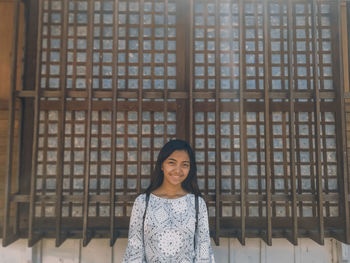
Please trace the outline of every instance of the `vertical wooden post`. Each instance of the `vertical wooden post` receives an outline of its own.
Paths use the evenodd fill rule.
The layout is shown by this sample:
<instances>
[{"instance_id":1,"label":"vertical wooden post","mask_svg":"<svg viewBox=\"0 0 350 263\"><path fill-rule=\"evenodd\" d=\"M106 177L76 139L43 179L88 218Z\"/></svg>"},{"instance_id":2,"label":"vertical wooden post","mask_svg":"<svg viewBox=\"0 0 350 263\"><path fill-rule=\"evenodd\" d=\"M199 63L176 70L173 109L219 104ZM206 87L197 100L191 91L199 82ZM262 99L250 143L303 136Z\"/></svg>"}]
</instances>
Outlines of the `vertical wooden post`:
<instances>
[{"instance_id":1,"label":"vertical wooden post","mask_svg":"<svg viewBox=\"0 0 350 263\"><path fill-rule=\"evenodd\" d=\"M142 146L142 123L143 101L143 92L142 83L143 61L143 21L143 11L144 1L140 0L139 7L140 16L139 33L139 55L139 76L138 99L138 139L137 146L138 150L137 155L137 193L141 193L141 168Z\"/></svg>"},{"instance_id":2,"label":"vertical wooden post","mask_svg":"<svg viewBox=\"0 0 350 263\"><path fill-rule=\"evenodd\" d=\"M189 10L190 16L189 14L190 19L189 24L189 37L188 35L189 43L189 48L188 46L189 52L188 51L189 59L188 57L189 65L189 69L188 67L189 76L188 80L189 90L188 95L189 93L189 127L189 143L194 146L194 135L193 137L194 131L194 107L193 90L194 80L193 73L194 71L193 66L194 68L193 61L194 44L193 37L194 31L193 27L194 25L193 21L194 17L194 0L189 0L190 4Z\"/></svg>"},{"instance_id":3,"label":"vertical wooden post","mask_svg":"<svg viewBox=\"0 0 350 263\"><path fill-rule=\"evenodd\" d=\"M17 224L13 225L12 234L11 231L10 220L11 190L13 173L12 169L13 165L13 150L14 142L15 126L16 98L17 76L17 69L19 28L20 16L19 18L20 10L20 2L21 1L17 0L15 4L14 19L13 23L14 27L12 39L13 41L12 49L11 66L11 90L9 102L8 107L9 118L8 119L9 124L8 127L8 141L7 152L6 169L5 192L4 220L3 229L3 236L2 245L6 246L18 239L18 233L16 233Z\"/></svg>"},{"instance_id":4,"label":"vertical wooden post","mask_svg":"<svg viewBox=\"0 0 350 263\"><path fill-rule=\"evenodd\" d=\"M270 106L269 91L271 86L271 82L270 73L271 75L270 60L271 55L270 48L270 35L269 6L268 8L269 2L267 1L263 1L264 9L263 21L264 25L264 93L265 111L264 115L265 127L265 161L266 199L266 228L267 230L265 240L268 245L272 245L272 223L271 216L272 218L271 197L271 145L270 140L271 136L270 127Z\"/></svg>"},{"instance_id":5,"label":"vertical wooden post","mask_svg":"<svg viewBox=\"0 0 350 263\"><path fill-rule=\"evenodd\" d=\"M90 155L91 143L91 139L92 105L93 90L92 81L92 65L93 55L92 57L93 49L93 34L94 12L94 1L88 1L88 26L87 61L87 69L86 84L88 96L87 98L88 102L88 108L86 114L85 129L86 133L85 142L85 152L84 183L84 190L83 213L83 231L82 235L83 239L83 246L87 246L92 237L92 233L88 232L88 222L89 200L89 192L90 170L90 161L91 157Z\"/></svg>"},{"instance_id":6,"label":"vertical wooden post","mask_svg":"<svg viewBox=\"0 0 350 263\"><path fill-rule=\"evenodd\" d=\"M215 172L215 235L214 240L217 246L219 245L220 229L220 207L221 185L221 156L220 125L220 85L220 63L220 5L220 1L216 0L215 7L215 59L216 57L215 78L215 129L216 133L215 142L216 148L215 155L216 153L215 164L216 165Z\"/></svg>"},{"instance_id":7,"label":"vertical wooden post","mask_svg":"<svg viewBox=\"0 0 350 263\"><path fill-rule=\"evenodd\" d=\"M317 207L318 229L318 236L313 238L319 243L323 245L324 243L324 226L323 203L322 176L321 158L320 139L320 99L318 66L319 64L317 50L318 50L317 41L317 21L319 26L319 20L317 20L319 12L317 4L317 0L313 0L311 5L312 31L312 49L313 89L314 93L313 94L314 105L315 129L316 141L315 139L316 162L316 176L317 198Z\"/></svg>"},{"instance_id":8,"label":"vertical wooden post","mask_svg":"<svg viewBox=\"0 0 350 263\"><path fill-rule=\"evenodd\" d=\"M67 42L66 40L68 28L68 1L64 1L63 6L62 19L63 23L62 28L61 43L60 58L61 56L60 69L60 106L58 120L59 120L58 127L58 146L56 172L56 192L57 200L55 205L56 223L56 247L60 246L67 237L61 233L62 223L62 205L63 193L64 161L64 156L65 134L65 123L66 101L66 80L67 58Z\"/></svg>"},{"instance_id":9,"label":"vertical wooden post","mask_svg":"<svg viewBox=\"0 0 350 263\"><path fill-rule=\"evenodd\" d=\"M244 56L245 54L244 49L245 51L244 40L245 36L244 17L244 0L239 0L239 38L240 42L239 47L240 52L239 57L240 61L239 78L239 84L240 88L239 97L239 114L240 136L240 194L241 216L241 232L239 238L240 243L245 246L246 230L246 184L247 176L246 147L246 132L244 124L245 124L245 113L244 108L245 100L244 96L245 84L244 85L245 79L244 74L245 60Z\"/></svg>"},{"instance_id":10,"label":"vertical wooden post","mask_svg":"<svg viewBox=\"0 0 350 263\"><path fill-rule=\"evenodd\" d=\"M288 0L288 5L287 9L288 15L288 50L288 78L289 98L288 96L289 104L289 136L290 158L290 165L291 185L292 205L292 233L289 239L292 244L297 245L298 243L298 232L297 209L296 186L295 156L295 105L294 101L295 93L295 81L294 77L293 66L296 62L293 58L294 47L293 40L294 21L293 19L294 15L292 2Z\"/></svg>"},{"instance_id":11,"label":"vertical wooden post","mask_svg":"<svg viewBox=\"0 0 350 263\"><path fill-rule=\"evenodd\" d=\"M28 246L31 247L41 238L40 233L34 233L35 210L36 184L37 163L37 159L38 151L37 152L38 144L39 121L40 107L40 87L41 49L42 20L42 16L43 12L42 10L43 6L43 1L39 0L38 7L39 8L38 15L38 27L37 50L36 62L35 81L35 87L34 110L34 120L33 135L32 158L31 172L30 191L30 200L28 228Z\"/></svg>"},{"instance_id":12,"label":"vertical wooden post","mask_svg":"<svg viewBox=\"0 0 350 263\"><path fill-rule=\"evenodd\" d=\"M117 233L115 229L115 203L116 199L115 195L116 175L116 127L117 105L117 99L118 95L117 86L117 78L118 44L118 22L119 0L114 0L114 8L113 39L113 54L112 77L112 113L111 124L112 128L111 149L111 163L110 186L110 246L113 246L117 238Z\"/></svg>"}]
</instances>

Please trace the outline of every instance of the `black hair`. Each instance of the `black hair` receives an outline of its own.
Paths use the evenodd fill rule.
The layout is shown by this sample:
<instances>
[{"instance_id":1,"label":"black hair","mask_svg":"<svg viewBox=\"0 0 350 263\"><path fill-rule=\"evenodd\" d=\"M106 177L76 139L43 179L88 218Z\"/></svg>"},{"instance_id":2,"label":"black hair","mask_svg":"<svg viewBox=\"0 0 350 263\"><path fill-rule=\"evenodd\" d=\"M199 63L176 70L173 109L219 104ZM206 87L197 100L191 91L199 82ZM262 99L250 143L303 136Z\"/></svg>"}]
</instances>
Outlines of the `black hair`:
<instances>
[{"instance_id":1,"label":"black hair","mask_svg":"<svg viewBox=\"0 0 350 263\"><path fill-rule=\"evenodd\" d=\"M151 182L149 186L146 190L145 193L149 194L161 186L163 182L164 176L163 172L161 168L163 163L174 151L178 150L182 150L186 151L189 157L190 161L190 169L189 173L187 177L181 184L182 188L186 191L193 194L197 195L201 195L197 182L197 169L194 152L189 144L185 141L178 139L174 139L176 140L171 140L166 143L159 152L157 160L154 171L151 177Z\"/></svg>"}]
</instances>

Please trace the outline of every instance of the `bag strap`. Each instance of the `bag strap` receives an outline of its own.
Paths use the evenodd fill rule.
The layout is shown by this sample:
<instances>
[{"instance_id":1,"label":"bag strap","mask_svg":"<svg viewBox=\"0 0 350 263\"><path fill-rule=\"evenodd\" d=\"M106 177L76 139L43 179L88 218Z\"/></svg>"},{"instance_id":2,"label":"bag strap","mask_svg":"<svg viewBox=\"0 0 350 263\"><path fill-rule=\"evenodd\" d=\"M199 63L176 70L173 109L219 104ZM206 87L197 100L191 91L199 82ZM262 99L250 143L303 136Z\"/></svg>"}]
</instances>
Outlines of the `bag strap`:
<instances>
[{"instance_id":1,"label":"bag strap","mask_svg":"<svg viewBox=\"0 0 350 263\"><path fill-rule=\"evenodd\" d=\"M148 206L150 195L150 193L146 193L145 208L143 216L142 227L142 236L143 246L144 244L144 225L146 214L146 213Z\"/></svg>"},{"instance_id":2,"label":"bag strap","mask_svg":"<svg viewBox=\"0 0 350 263\"><path fill-rule=\"evenodd\" d=\"M194 242L194 252L196 249L196 238L198 234L197 231L198 233L198 223L199 207L199 199L197 194L195 194L195 214L196 212L195 217L195 225Z\"/></svg>"},{"instance_id":3,"label":"bag strap","mask_svg":"<svg viewBox=\"0 0 350 263\"><path fill-rule=\"evenodd\" d=\"M148 206L150 195L149 193L146 193L146 199L145 208L143 216L143 224L144 226L145 216L146 218L146 213Z\"/></svg>"}]
</instances>

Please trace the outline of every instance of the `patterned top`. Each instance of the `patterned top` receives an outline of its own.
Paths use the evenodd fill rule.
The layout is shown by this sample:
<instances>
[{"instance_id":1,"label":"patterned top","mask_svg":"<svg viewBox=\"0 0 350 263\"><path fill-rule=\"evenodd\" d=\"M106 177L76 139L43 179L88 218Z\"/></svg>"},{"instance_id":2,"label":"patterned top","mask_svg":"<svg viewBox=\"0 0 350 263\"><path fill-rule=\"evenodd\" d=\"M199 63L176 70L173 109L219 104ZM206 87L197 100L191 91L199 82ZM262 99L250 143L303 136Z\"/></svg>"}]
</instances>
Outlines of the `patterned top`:
<instances>
[{"instance_id":1,"label":"patterned top","mask_svg":"<svg viewBox=\"0 0 350 263\"><path fill-rule=\"evenodd\" d=\"M123 263L186 263L215 263L210 241L207 210L206 205L203 199L199 196L198 234L196 237L196 248L194 252L195 215L195 198L193 194L187 194L179 198L173 199L162 198L152 194L151 193L147 209L144 227L144 241L143 243L142 224L145 205L146 194L141 194L136 199L132 211L130 220L129 235L127 248L123 259Z\"/></svg>"}]
</instances>

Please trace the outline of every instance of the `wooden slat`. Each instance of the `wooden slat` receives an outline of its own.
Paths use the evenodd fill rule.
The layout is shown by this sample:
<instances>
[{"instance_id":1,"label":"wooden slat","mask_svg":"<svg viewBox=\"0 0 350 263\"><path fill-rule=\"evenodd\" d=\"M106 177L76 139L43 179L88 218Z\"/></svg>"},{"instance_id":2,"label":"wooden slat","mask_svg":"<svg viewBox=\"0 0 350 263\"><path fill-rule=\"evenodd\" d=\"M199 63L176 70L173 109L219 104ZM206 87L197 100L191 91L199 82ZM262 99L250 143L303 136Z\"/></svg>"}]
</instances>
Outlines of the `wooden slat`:
<instances>
[{"instance_id":1,"label":"wooden slat","mask_svg":"<svg viewBox=\"0 0 350 263\"><path fill-rule=\"evenodd\" d=\"M23 110L23 105L22 100L19 107L19 114L18 119L19 121L17 137L18 136L17 142L17 146L16 144L17 149L16 176L16 184L15 188L17 192L19 191L21 183L22 183L20 179L20 171L22 163L21 154L21 150L23 143L24 139L22 135L23 128L23 124L22 120L24 115ZM20 213L20 208L19 203L15 205L13 222L14 226L14 236L18 236L20 234L19 227L20 218L19 211Z\"/></svg>"},{"instance_id":2,"label":"wooden slat","mask_svg":"<svg viewBox=\"0 0 350 263\"><path fill-rule=\"evenodd\" d=\"M168 91L142 91L143 98L150 99L164 99L166 96L171 99L189 99L188 92L167 90ZM196 99L215 99L216 92L210 91L194 91L192 95ZM263 99L265 95L263 91L243 91L243 99ZM283 91L269 91L269 99L287 99L289 95L289 90ZM239 92L235 91L219 91L219 98L236 99L240 98ZM133 99L138 99L138 91L121 91L118 92L118 98ZM80 91L68 90L66 93L66 97L71 98L87 98L88 93L84 91ZM306 90L304 91L294 91L294 99L309 99L313 97L313 92ZM107 91L97 90L93 92L93 98L112 98L113 95L112 91ZM60 98L60 93L57 91L49 91L45 90L40 93L41 96L47 98ZM16 91L18 98L35 98L35 91ZM336 93L333 91L326 91L320 90L320 98L325 99L332 99L336 98ZM350 93L344 93L345 98L350 98Z\"/></svg>"},{"instance_id":3,"label":"wooden slat","mask_svg":"<svg viewBox=\"0 0 350 263\"><path fill-rule=\"evenodd\" d=\"M235 178L237 174L237 173L234 169L234 162L235 158L234 153L235 150L234 127L237 123L235 121L235 113L233 104L232 102L232 107L229 125L230 125L232 130L231 130L229 138L230 142L231 152L231 186L230 184L231 189L230 194L236 193L238 187L236 187L235 182ZM233 34L233 27L232 30L229 30L229 46L230 54L229 52L230 74L230 85L233 89L234 85L234 67L238 67L234 64L232 51L233 49L233 43L234 39ZM233 15L232 13L233 5L232 1L230 1L229 4L229 29L234 26L233 25ZM232 206L232 214L237 215L236 209L237 205L233 203ZM239 99L239 91L240 90L236 91L236 95ZM229 98L229 96L226 97ZM221 199L223 202L222 198Z\"/></svg>"},{"instance_id":4,"label":"wooden slat","mask_svg":"<svg viewBox=\"0 0 350 263\"><path fill-rule=\"evenodd\" d=\"M65 123L66 101L66 80L67 58L67 41L65 41L68 31L68 1L64 1L63 6L62 23L62 35L61 40L62 42L60 52L61 63L60 64L60 109L58 119L58 146L57 153L56 176L56 191L57 201L55 205L56 227L56 239L55 244L57 248L63 243L66 238L66 235L62 235L61 231L62 225L62 201L63 187L64 165L64 156L65 134Z\"/></svg>"},{"instance_id":5,"label":"wooden slat","mask_svg":"<svg viewBox=\"0 0 350 263\"><path fill-rule=\"evenodd\" d=\"M86 113L85 132L86 130L85 145L85 151L84 158L85 162L84 169L84 191L83 214L83 231L82 235L83 241L83 246L87 246L91 239L92 235L88 230L88 222L89 200L89 192L90 170L90 159L91 137L92 111L92 96L93 98L92 89L92 64L93 58L92 54L93 50L93 33L94 9L94 5L93 1L88 1L88 30L87 53L87 72L86 85L88 92L88 109Z\"/></svg>"},{"instance_id":6,"label":"wooden slat","mask_svg":"<svg viewBox=\"0 0 350 263\"><path fill-rule=\"evenodd\" d=\"M30 202L30 195L22 194L14 194L10 196L11 202L18 203L26 203ZM63 202L83 202L84 198L83 194L74 194L70 195L63 195ZM286 202L292 200L292 196L288 194L271 194L271 201L281 201ZM266 200L266 194L245 194L245 201L261 201ZM296 194L296 201L303 201L314 202L318 199L312 194ZM122 195L116 194L117 202L132 202L138 196L134 194ZM108 195L90 195L90 201L95 202L108 202L110 199ZM220 194L220 200L225 201L240 201L240 194L236 194L230 195ZM36 196L35 201L42 201L49 202L53 203L57 201L57 197L54 195L50 195L48 196ZM332 202L339 201L340 195L336 193L328 194L323 194L324 201ZM202 197L207 201L215 201L215 197L211 195L206 195Z\"/></svg>"},{"instance_id":7,"label":"wooden slat","mask_svg":"<svg viewBox=\"0 0 350 263\"><path fill-rule=\"evenodd\" d=\"M321 36L321 31L317 32L317 28L316 25L320 25L320 20L318 15L316 14L321 12L316 10L317 6L317 0L313 0L311 5L312 31L312 66L314 97L314 101L315 109L314 113L315 121L315 132L316 138L315 142L316 160L316 178L317 198L318 196L317 203L318 229L318 237L311 237L317 242L322 245L324 244L324 221L323 208L322 171L321 161L320 136L320 102L319 83L318 65L317 56L318 58L317 50L321 47L317 45L317 40L316 35Z\"/></svg>"},{"instance_id":8,"label":"wooden slat","mask_svg":"<svg viewBox=\"0 0 350 263\"><path fill-rule=\"evenodd\" d=\"M215 152L216 157L215 162L216 167L215 168L216 172L215 177L215 216L216 214L215 223L215 233L214 240L216 245L219 246L220 228L220 203L221 181L221 152L220 129L220 100L219 95L221 79L220 78L220 66L221 62L220 57L220 1L216 0L215 13L215 56L216 60L215 75L215 87L216 91L215 102L215 132L216 130L215 143L216 147Z\"/></svg>"},{"instance_id":9,"label":"wooden slat","mask_svg":"<svg viewBox=\"0 0 350 263\"><path fill-rule=\"evenodd\" d=\"M346 74L349 74L347 75L350 76L350 2L346 2L346 8L345 13L346 11L346 28L348 29L342 32L347 32L347 39L346 43L348 44L347 47L347 52L345 52L347 55L348 66ZM347 83L346 86L349 90L350 88L350 83ZM349 96L346 98L350 98L350 92L346 94L348 94ZM349 77L348 78L349 82L350 81L350 77ZM343 73L345 74L345 70ZM349 183L349 187L350 189L350 185Z\"/></svg>"},{"instance_id":10,"label":"wooden slat","mask_svg":"<svg viewBox=\"0 0 350 263\"><path fill-rule=\"evenodd\" d=\"M13 35L12 38L13 42L11 62L11 89L10 98L8 104L9 121L8 130L8 143L6 157L7 155L6 164L6 178L4 190L5 194L4 218L3 227L3 233L2 246L7 246L19 238L15 230L17 223L10 227L10 216L11 218L10 209L10 199L13 173L12 169L14 160L13 157L14 154L13 151L15 131L15 126L16 98L15 94L17 83L17 67L19 28L19 24L20 2L21 1L17 0L15 4L14 19L13 23L14 25ZM15 216L17 216L17 212Z\"/></svg>"},{"instance_id":11,"label":"wooden slat","mask_svg":"<svg viewBox=\"0 0 350 263\"><path fill-rule=\"evenodd\" d=\"M244 30L244 0L239 0L239 28L240 40L239 44L240 56L239 79L240 90L239 111L240 135L240 190L241 222L241 232L239 236L239 240L242 245L245 245L246 233L246 182L247 178L246 159L246 132L244 122L245 117L244 106L244 86L245 79L244 75L245 59L244 57L245 53L244 39L245 35Z\"/></svg>"},{"instance_id":12,"label":"wooden slat","mask_svg":"<svg viewBox=\"0 0 350 263\"><path fill-rule=\"evenodd\" d=\"M194 95L193 97L194 91L194 54L193 56L194 50L194 17L194 0L190 0L189 3L189 40L190 47L189 48L189 76L188 81L189 79L189 83L184 83L189 85L189 90L188 94L189 105L189 142L191 146L195 145L194 142Z\"/></svg>"},{"instance_id":13,"label":"wooden slat","mask_svg":"<svg viewBox=\"0 0 350 263\"><path fill-rule=\"evenodd\" d=\"M293 64L296 64L296 57L293 58L293 53L295 48L293 40L293 34L295 26L293 16L294 18L293 6L291 1L288 1L287 13L288 17L288 65L289 63L288 70L289 104L289 138L290 156L289 154L290 162L291 188L292 202L292 235L288 238L293 245L298 245L298 224L297 211L296 188L296 180L295 157L295 105L294 101L295 87L295 78L293 70Z\"/></svg>"},{"instance_id":14,"label":"wooden slat","mask_svg":"<svg viewBox=\"0 0 350 263\"><path fill-rule=\"evenodd\" d=\"M164 95L163 93L164 101L164 132L163 136L164 142L167 142L168 134L167 135L168 127L168 48L166 47L164 51L164 58L165 56L164 65ZM164 11L165 9L164 18L165 22L164 27L165 37L164 42L168 44L168 0L165 0Z\"/></svg>"},{"instance_id":15,"label":"wooden slat","mask_svg":"<svg viewBox=\"0 0 350 263\"><path fill-rule=\"evenodd\" d=\"M96 115L97 119L92 121L97 122L98 130L96 135L92 135L92 139L97 139L97 147L94 149L97 149L97 166L101 166L99 164L101 161L101 134L103 133L102 122L103 122L102 117L102 110L99 110ZM94 11L94 21L93 25L94 31L96 28L103 29L104 26L102 18L104 14L103 11L103 3L102 1L100 8L96 8ZM94 175L96 182L96 188L92 191L96 191L96 195L101 195L101 170L97 169L96 175ZM105 37L101 33L97 36L94 35L94 44L96 40L97 41L102 44ZM99 56L103 56L104 50L103 43L101 49L97 51L93 50L92 54L92 59L95 54L99 54ZM96 214L98 217L100 214L100 201L95 204ZM103 63L99 62L99 75L101 76L103 74L102 67ZM100 78L99 79L99 89L103 84ZM93 61L92 68L97 64ZM98 22L96 16L101 16ZM94 73L91 80L93 81L95 78ZM92 95L93 99L95 99L93 93ZM90 203L90 198L89 201Z\"/></svg>"},{"instance_id":16,"label":"wooden slat","mask_svg":"<svg viewBox=\"0 0 350 263\"><path fill-rule=\"evenodd\" d=\"M30 199L28 227L28 246L31 247L41 238L39 234L34 233L35 210L36 180L37 166L37 162L38 150L37 152L38 144L39 118L40 110L40 90L41 54L40 49L41 51L42 20L43 18L43 1L39 0L38 7L39 8L38 15L38 28L37 49L36 49L38 53L36 59L35 95L34 106L34 120L33 137L32 156L31 177L30 186Z\"/></svg>"},{"instance_id":17,"label":"wooden slat","mask_svg":"<svg viewBox=\"0 0 350 263\"><path fill-rule=\"evenodd\" d=\"M140 22L139 27L139 39L138 37L139 45L139 72L139 78L138 99L138 125L137 123L138 130L137 151L137 192L141 194L141 168L142 146L142 116L143 94L142 84L143 64L143 34L140 32L143 32L143 24L144 23ZM140 13L140 21L142 21L143 17L144 17L143 12L144 1L140 0L139 2L140 8L139 7Z\"/></svg>"},{"instance_id":18,"label":"wooden slat","mask_svg":"<svg viewBox=\"0 0 350 263\"><path fill-rule=\"evenodd\" d=\"M270 20L268 2L264 0L264 20L263 18L264 24L264 73L265 107L264 121L265 129L264 136L265 134L265 164L266 186L266 232L267 230L265 240L268 245L272 245L272 226L271 219L272 215L271 198L271 147L270 139L271 137L270 124L270 109L269 92L271 85L271 67L269 66L271 62L270 37Z\"/></svg>"},{"instance_id":19,"label":"wooden slat","mask_svg":"<svg viewBox=\"0 0 350 263\"><path fill-rule=\"evenodd\" d=\"M112 110L111 126L112 124L111 153L111 166L110 183L111 181L110 188L110 222L110 246L113 246L117 238L117 234L115 228L115 203L116 199L115 195L116 173L116 127L117 105L117 99L118 95L117 84L117 77L114 73L112 76ZM119 8L118 4L119 0L114 0L114 14L113 32L119 32L118 31L118 12ZM118 52L113 52L113 60L114 62L112 66L112 71L115 73L117 68L118 63L117 56ZM113 49L114 51L118 50L118 34L114 33L113 38Z\"/></svg>"},{"instance_id":20,"label":"wooden slat","mask_svg":"<svg viewBox=\"0 0 350 263\"><path fill-rule=\"evenodd\" d=\"M34 100L22 100L22 105L23 109L21 112L22 118L18 120L25 131L26 129L26 138L19 142L21 149L19 153L20 168L18 172L19 176L18 178L19 192L28 194L30 190L32 150L33 141L32 141L34 129ZM39 30L38 29L38 1L29 0L25 2L25 8L28 8L28 15L29 21L26 27L26 35L28 36L25 48L26 59L23 70L23 90L34 90L35 86L36 76L35 72L36 68L37 54L37 38ZM18 218L24 218L28 219L29 215L29 203L25 204L19 204L18 214Z\"/></svg>"}]
</instances>

